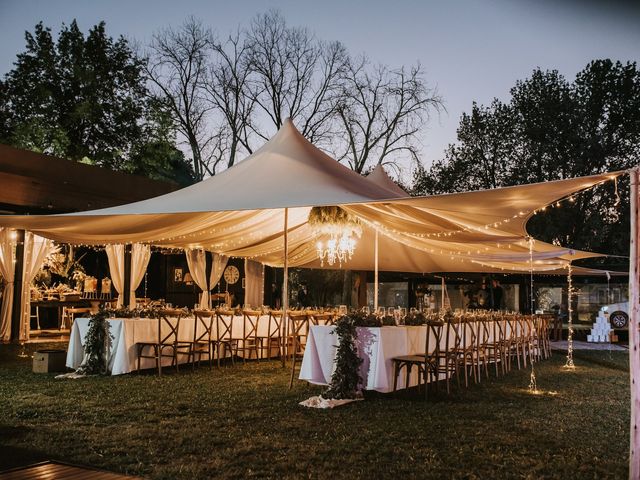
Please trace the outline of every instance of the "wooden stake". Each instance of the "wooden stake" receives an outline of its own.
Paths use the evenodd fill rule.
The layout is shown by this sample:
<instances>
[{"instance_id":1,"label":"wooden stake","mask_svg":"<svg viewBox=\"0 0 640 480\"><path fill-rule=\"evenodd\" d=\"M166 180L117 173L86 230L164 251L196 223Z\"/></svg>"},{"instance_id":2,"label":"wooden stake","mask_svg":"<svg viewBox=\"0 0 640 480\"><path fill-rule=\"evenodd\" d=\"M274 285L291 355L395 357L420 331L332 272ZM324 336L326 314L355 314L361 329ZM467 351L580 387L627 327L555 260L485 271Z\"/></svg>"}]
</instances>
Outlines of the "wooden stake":
<instances>
[{"instance_id":1,"label":"wooden stake","mask_svg":"<svg viewBox=\"0 0 640 480\"><path fill-rule=\"evenodd\" d=\"M631 400L630 435L629 478L635 480L640 479L640 432L639 428L640 402L640 382L637 378L640 371L640 354L639 350L640 340L639 322L640 318L640 309L639 284L640 280L639 259L639 243L638 219L639 211L638 186L640 174L638 169L633 169L630 173L631 192L630 197L630 253L629 276L629 301L630 305L628 330L629 334L630 376Z\"/></svg>"}]
</instances>

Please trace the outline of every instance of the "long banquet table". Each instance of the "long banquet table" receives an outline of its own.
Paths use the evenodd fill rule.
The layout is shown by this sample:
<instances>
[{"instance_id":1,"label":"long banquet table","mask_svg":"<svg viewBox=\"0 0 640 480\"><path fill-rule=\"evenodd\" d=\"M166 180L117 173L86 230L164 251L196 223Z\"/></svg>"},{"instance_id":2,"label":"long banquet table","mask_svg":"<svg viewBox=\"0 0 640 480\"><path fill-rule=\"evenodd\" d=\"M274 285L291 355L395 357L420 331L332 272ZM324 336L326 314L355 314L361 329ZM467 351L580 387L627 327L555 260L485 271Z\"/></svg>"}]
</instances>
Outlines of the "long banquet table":
<instances>
[{"instance_id":1,"label":"long banquet table","mask_svg":"<svg viewBox=\"0 0 640 480\"><path fill-rule=\"evenodd\" d=\"M136 342L154 342L158 340L158 320L146 318L114 318L108 320L110 327L110 332L113 338L108 360L108 366L112 375L116 375L129 373L137 369L137 351ZM85 338L88 331L89 318L77 318L74 322L71 332L66 361L66 366L75 369L81 366L84 358L84 348ZM195 322L194 317L185 317L180 320L179 341L193 341L193 330ZM241 314L233 317L233 338L241 341L245 319ZM268 332L268 314L259 318L258 325L258 336L266 336ZM141 360L141 369L155 368L155 359L142 359ZM171 358L165 357L162 361L163 366L171 365ZM178 359L180 363L186 362L186 355L179 355ZM214 320L213 339L216 335L216 324Z\"/></svg>"},{"instance_id":2,"label":"long banquet table","mask_svg":"<svg viewBox=\"0 0 640 480\"><path fill-rule=\"evenodd\" d=\"M415 354L424 352L427 326L385 326L381 327L357 327L357 348L359 357L363 359L360 372L365 384L365 389L378 391L385 393L393 391L393 358L398 356ZM315 384L326 385L330 383L332 373L335 367L334 362L338 341L333 326L311 326L301 367L299 378ZM408 386L417 385L418 381L417 369L414 369ZM398 389L406 388L404 374L398 376ZM429 345L430 350L436 345Z\"/></svg>"}]
</instances>

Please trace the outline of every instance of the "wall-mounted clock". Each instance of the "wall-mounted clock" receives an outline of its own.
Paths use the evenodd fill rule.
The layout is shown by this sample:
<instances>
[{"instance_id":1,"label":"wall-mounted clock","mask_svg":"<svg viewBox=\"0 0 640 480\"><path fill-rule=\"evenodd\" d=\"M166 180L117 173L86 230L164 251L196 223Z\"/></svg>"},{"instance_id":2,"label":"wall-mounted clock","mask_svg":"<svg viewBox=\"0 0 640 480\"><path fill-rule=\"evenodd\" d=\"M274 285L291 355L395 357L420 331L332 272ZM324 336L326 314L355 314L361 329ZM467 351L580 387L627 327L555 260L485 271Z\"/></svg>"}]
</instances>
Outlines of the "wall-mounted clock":
<instances>
[{"instance_id":1,"label":"wall-mounted clock","mask_svg":"<svg viewBox=\"0 0 640 480\"><path fill-rule=\"evenodd\" d=\"M228 266L227 266L224 272L224 277L225 281L229 284L234 284L238 281L240 277L240 273L237 267L233 266L234 265L230 265Z\"/></svg>"}]
</instances>

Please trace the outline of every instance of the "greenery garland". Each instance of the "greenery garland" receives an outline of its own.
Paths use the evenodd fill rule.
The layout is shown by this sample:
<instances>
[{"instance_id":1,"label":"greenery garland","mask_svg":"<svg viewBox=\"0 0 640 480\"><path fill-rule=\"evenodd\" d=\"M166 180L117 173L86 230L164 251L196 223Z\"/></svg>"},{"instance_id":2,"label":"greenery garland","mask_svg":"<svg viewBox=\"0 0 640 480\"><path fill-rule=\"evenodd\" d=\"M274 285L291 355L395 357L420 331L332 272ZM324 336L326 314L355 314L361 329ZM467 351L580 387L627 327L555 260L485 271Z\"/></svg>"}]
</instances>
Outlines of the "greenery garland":
<instances>
[{"instance_id":1,"label":"greenery garland","mask_svg":"<svg viewBox=\"0 0 640 480\"><path fill-rule=\"evenodd\" d=\"M332 375L329 387L322 395L323 398L330 399L354 399L358 397L362 380L359 373L359 368L362 363L362 359L358 356L355 342L357 335L357 323L354 318L348 316L344 316L336 322L334 333L338 336L338 346L335 361L336 367Z\"/></svg>"},{"instance_id":2,"label":"greenery garland","mask_svg":"<svg viewBox=\"0 0 640 480\"><path fill-rule=\"evenodd\" d=\"M308 223L315 231L319 233L336 235L340 233L345 229L350 229L356 236L360 237L362 230L360 220L356 217L350 214L340 207L336 206L318 206L312 208L308 217Z\"/></svg>"},{"instance_id":3,"label":"greenery garland","mask_svg":"<svg viewBox=\"0 0 640 480\"><path fill-rule=\"evenodd\" d=\"M108 362L107 353L111 347L113 337L110 333L110 326L107 318L112 314L107 310L102 309L92 316L89 321L89 328L85 340L84 350L86 356L86 360L78 370L79 373L89 375L108 374Z\"/></svg>"}]
</instances>

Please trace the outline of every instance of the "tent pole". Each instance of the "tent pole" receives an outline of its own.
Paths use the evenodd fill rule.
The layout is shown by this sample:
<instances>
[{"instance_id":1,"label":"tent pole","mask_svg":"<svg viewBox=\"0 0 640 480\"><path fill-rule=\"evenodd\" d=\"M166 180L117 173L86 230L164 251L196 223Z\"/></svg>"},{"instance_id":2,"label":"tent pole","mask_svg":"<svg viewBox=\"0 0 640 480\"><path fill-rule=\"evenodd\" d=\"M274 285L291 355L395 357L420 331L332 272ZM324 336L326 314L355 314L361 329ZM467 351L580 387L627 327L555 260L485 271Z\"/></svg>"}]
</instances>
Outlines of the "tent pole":
<instances>
[{"instance_id":1,"label":"tent pole","mask_svg":"<svg viewBox=\"0 0 640 480\"><path fill-rule=\"evenodd\" d=\"M378 231L376 228L375 235L375 241L374 245L375 259L374 266L375 264L374 277L374 313L377 313L379 304L379 248L378 235Z\"/></svg>"},{"instance_id":2,"label":"tent pole","mask_svg":"<svg viewBox=\"0 0 640 480\"><path fill-rule=\"evenodd\" d=\"M629 340L631 401L630 434L629 479L640 479L640 382L636 381L640 368L640 333L638 325L640 318L640 299L639 284L640 280L639 259L640 252L638 243L639 239L638 218L639 213L638 184L640 180L640 172L637 168L630 171L630 244L629 285Z\"/></svg>"},{"instance_id":3,"label":"tent pole","mask_svg":"<svg viewBox=\"0 0 640 480\"><path fill-rule=\"evenodd\" d=\"M284 248L283 271L282 307L283 313L281 318L282 326L284 330L282 354L281 360L283 368L286 362L288 341L288 322L287 315L289 295L288 292L288 208L284 208Z\"/></svg>"}]
</instances>

